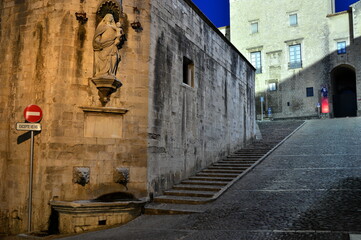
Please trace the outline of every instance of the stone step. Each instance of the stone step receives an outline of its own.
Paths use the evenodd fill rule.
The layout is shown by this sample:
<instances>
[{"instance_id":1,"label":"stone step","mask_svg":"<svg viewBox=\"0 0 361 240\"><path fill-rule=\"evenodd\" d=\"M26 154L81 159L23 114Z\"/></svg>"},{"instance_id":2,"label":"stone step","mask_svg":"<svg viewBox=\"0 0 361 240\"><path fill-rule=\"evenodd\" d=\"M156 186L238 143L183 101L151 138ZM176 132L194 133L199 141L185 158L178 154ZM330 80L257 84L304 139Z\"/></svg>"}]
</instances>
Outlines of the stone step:
<instances>
[{"instance_id":1,"label":"stone step","mask_svg":"<svg viewBox=\"0 0 361 240\"><path fill-rule=\"evenodd\" d=\"M189 184L179 184L174 186L173 185L173 189L178 190L196 190L207 191L211 191L216 192L222 189L222 186L209 185L205 185Z\"/></svg>"},{"instance_id":2,"label":"stone step","mask_svg":"<svg viewBox=\"0 0 361 240\"><path fill-rule=\"evenodd\" d=\"M173 189L171 190L164 191L164 195L175 196L179 196L196 197L214 197L212 196L216 193L211 191L207 191L189 190L175 190Z\"/></svg>"},{"instance_id":3,"label":"stone step","mask_svg":"<svg viewBox=\"0 0 361 240\"><path fill-rule=\"evenodd\" d=\"M260 159L256 159L252 160L248 159L249 160L222 160L216 163L222 163L220 164L226 163L241 164L253 164L253 163L258 161Z\"/></svg>"},{"instance_id":4,"label":"stone step","mask_svg":"<svg viewBox=\"0 0 361 240\"><path fill-rule=\"evenodd\" d=\"M227 156L240 155L248 156L251 155L261 155L265 153L262 152L235 152L237 153L232 153Z\"/></svg>"},{"instance_id":5,"label":"stone step","mask_svg":"<svg viewBox=\"0 0 361 240\"><path fill-rule=\"evenodd\" d=\"M243 151L239 152L234 152L228 155L255 155L264 154L264 152L249 151L242 152Z\"/></svg>"},{"instance_id":6,"label":"stone step","mask_svg":"<svg viewBox=\"0 0 361 240\"><path fill-rule=\"evenodd\" d=\"M200 172L203 173L230 173L237 174L243 172L243 170L245 170L248 168L243 168L240 170L238 170L234 169L236 170L228 169L217 168L213 169L210 168L206 169L205 169Z\"/></svg>"},{"instance_id":7,"label":"stone step","mask_svg":"<svg viewBox=\"0 0 361 240\"><path fill-rule=\"evenodd\" d=\"M266 148L261 150L257 150L257 148L247 150L246 152L251 152L253 151L255 153L260 153L264 154L268 152L273 148L271 147L267 147L267 150ZM241 151L234 152L234 154L240 154L244 152L244 151L241 150Z\"/></svg>"},{"instance_id":8,"label":"stone step","mask_svg":"<svg viewBox=\"0 0 361 240\"><path fill-rule=\"evenodd\" d=\"M238 162L242 162L253 161L254 162L260 159L261 158L243 158L245 159L239 158L235 158L231 159L223 159L219 161L220 163L220 161L235 162L240 161Z\"/></svg>"},{"instance_id":9,"label":"stone step","mask_svg":"<svg viewBox=\"0 0 361 240\"><path fill-rule=\"evenodd\" d=\"M265 154L253 155L247 155L241 154L243 155L230 155L226 157L227 159L230 158L258 158L263 156Z\"/></svg>"},{"instance_id":10,"label":"stone step","mask_svg":"<svg viewBox=\"0 0 361 240\"><path fill-rule=\"evenodd\" d=\"M259 149L256 148L252 149L246 149L235 152L232 154L241 154L246 153L246 154L251 153L255 154L254 153L260 154L261 153L266 153L270 150L269 148L265 149Z\"/></svg>"},{"instance_id":11,"label":"stone step","mask_svg":"<svg viewBox=\"0 0 361 240\"><path fill-rule=\"evenodd\" d=\"M256 160L262 157L263 156L258 156L260 157L228 157L221 160Z\"/></svg>"},{"instance_id":12,"label":"stone step","mask_svg":"<svg viewBox=\"0 0 361 240\"><path fill-rule=\"evenodd\" d=\"M164 195L162 196L156 197L152 200L155 202L160 203L164 203L183 204L204 204L209 202L213 200L212 198L198 197L192 197L176 196L172 196Z\"/></svg>"},{"instance_id":13,"label":"stone step","mask_svg":"<svg viewBox=\"0 0 361 240\"><path fill-rule=\"evenodd\" d=\"M234 152L234 154L245 153L266 153L271 149L269 148L261 148L263 149L255 148L247 148L249 149L244 149Z\"/></svg>"},{"instance_id":14,"label":"stone step","mask_svg":"<svg viewBox=\"0 0 361 240\"><path fill-rule=\"evenodd\" d=\"M208 169L217 170L240 170L244 171L245 170L250 166L252 165L239 166L241 165L236 165L230 166L232 165L211 165L213 166L209 166Z\"/></svg>"},{"instance_id":15,"label":"stone step","mask_svg":"<svg viewBox=\"0 0 361 240\"><path fill-rule=\"evenodd\" d=\"M207 172L203 173L205 172L202 172L198 173L194 176L205 177L216 178L214 177L222 178L234 178L238 176L241 172L239 173L217 173Z\"/></svg>"},{"instance_id":16,"label":"stone step","mask_svg":"<svg viewBox=\"0 0 361 240\"><path fill-rule=\"evenodd\" d=\"M217 162L227 161L225 162L254 162L260 159L261 158L256 158L252 159L248 158L242 159L237 158L239 159L223 159Z\"/></svg>"},{"instance_id":17,"label":"stone step","mask_svg":"<svg viewBox=\"0 0 361 240\"><path fill-rule=\"evenodd\" d=\"M184 184L195 185L207 185L218 186L222 186L220 187L227 185L228 183L229 182L221 181L213 181L197 180L184 180L180 183Z\"/></svg>"},{"instance_id":18,"label":"stone step","mask_svg":"<svg viewBox=\"0 0 361 240\"><path fill-rule=\"evenodd\" d=\"M237 156L260 156L266 154L264 153L234 153L227 156L230 156L228 157Z\"/></svg>"},{"instance_id":19,"label":"stone step","mask_svg":"<svg viewBox=\"0 0 361 240\"><path fill-rule=\"evenodd\" d=\"M183 214L187 214L200 213L204 212L206 208L204 207L208 205L198 205L182 204L162 203L157 203L154 202L147 204L144 209L145 211L144 213L148 215L168 215Z\"/></svg>"},{"instance_id":20,"label":"stone step","mask_svg":"<svg viewBox=\"0 0 361 240\"><path fill-rule=\"evenodd\" d=\"M245 150L261 150L265 151L266 150L270 150L270 146L266 143L254 142L256 143L254 143L243 149L241 149L234 152L239 152Z\"/></svg>"},{"instance_id":21,"label":"stone step","mask_svg":"<svg viewBox=\"0 0 361 240\"><path fill-rule=\"evenodd\" d=\"M227 158L250 158L261 157L265 155L266 154L231 154L233 155L228 155Z\"/></svg>"},{"instance_id":22,"label":"stone step","mask_svg":"<svg viewBox=\"0 0 361 240\"><path fill-rule=\"evenodd\" d=\"M228 167L232 169L234 168L238 169L236 168L247 168L251 166L252 164L243 163L239 164L235 163L224 162L220 163L218 162L216 163L215 163L211 166L209 168L217 167L228 168Z\"/></svg>"},{"instance_id":23,"label":"stone step","mask_svg":"<svg viewBox=\"0 0 361 240\"><path fill-rule=\"evenodd\" d=\"M190 180L207 181L209 181L224 182L228 182L233 180L235 178L231 177L216 177L200 176L193 176L188 179Z\"/></svg>"},{"instance_id":24,"label":"stone step","mask_svg":"<svg viewBox=\"0 0 361 240\"><path fill-rule=\"evenodd\" d=\"M253 161L242 161L230 160L226 161L224 160L217 163L221 164L225 164L229 163L236 164L251 164L251 165L255 163L256 161L257 160Z\"/></svg>"}]
</instances>

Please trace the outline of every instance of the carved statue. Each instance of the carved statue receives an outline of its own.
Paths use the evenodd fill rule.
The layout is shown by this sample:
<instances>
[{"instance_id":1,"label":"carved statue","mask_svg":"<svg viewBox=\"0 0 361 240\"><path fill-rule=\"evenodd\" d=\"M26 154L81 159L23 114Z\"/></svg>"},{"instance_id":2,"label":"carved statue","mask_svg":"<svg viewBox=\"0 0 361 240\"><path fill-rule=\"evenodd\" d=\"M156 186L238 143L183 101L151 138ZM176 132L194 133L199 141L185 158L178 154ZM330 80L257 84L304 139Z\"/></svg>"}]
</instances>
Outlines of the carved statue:
<instances>
[{"instance_id":1,"label":"carved statue","mask_svg":"<svg viewBox=\"0 0 361 240\"><path fill-rule=\"evenodd\" d=\"M95 71L94 78L111 78L115 79L119 63L121 59L119 52L119 50L122 46L125 40L125 36L122 28L119 22L115 23L114 18L112 14L106 14L95 30L95 34L93 40L94 57L95 65Z\"/></svg>"},{"instance_id":2,"label":"carved statue","mask_svg":"<svg viewBox=\"0 0 361 240\"><path fill-rule=\"evenodd\" d=\"M94 74L92 81L95 85L98 90L99 99L104 107L110 100L110 95L123 85L120 80L116 78L116 75L121 58L119 51L126 40L125 35L122 28L119 22L115 23L113 15L108 13L104 17L97 26L93 39L94 61Z\"/></svg>"}]
</instances>

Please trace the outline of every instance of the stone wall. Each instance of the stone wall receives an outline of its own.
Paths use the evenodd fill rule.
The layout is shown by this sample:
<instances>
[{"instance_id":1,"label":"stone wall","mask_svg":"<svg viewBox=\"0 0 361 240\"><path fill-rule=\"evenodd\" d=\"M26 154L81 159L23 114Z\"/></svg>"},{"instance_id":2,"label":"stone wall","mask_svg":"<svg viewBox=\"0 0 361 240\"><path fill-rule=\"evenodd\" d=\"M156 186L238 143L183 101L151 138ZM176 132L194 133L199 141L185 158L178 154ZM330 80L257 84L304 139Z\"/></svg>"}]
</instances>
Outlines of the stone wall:
<instances>
[{"instance_id":1,"label":"stone wall","mask_svg":"<svg viewBox=\"0 0 361 240\"><path fill-rule=\"evenodd\" d=\"M265 98L264 109L271 107L273 111L273 118L318 117L315 105L321 100L320 91L322 86L328 87L330 110L329 116L335 116L335 109L344 109L352 105L357 105L357 115L361 114L361 102L360 98L361 86L360 81L361 77L360 46L360 1L352 5L348 11L334 13L334 1L268 1L266 6L264 1L254 0L250 1L240 0L231 0L231 32L232 42L249 58L252 51L261 51L262 72L256 75L256 108L259 115L261 109L260 96ZM351 96L354 92L353 86L350 94L342 93L345 89L336 91L337 85L334 80L335 72L349 69L356 74L356 97ZM302 68L292 69L288 68L289 54L288 46L295 43L301 44ZM346 53L337 54L337 43L341 41L345 41L347 46ZM298 19L298 24L290 27L288 15L297 13ZM252 34L250 24L257 21L259 25L259 32ZM274 81L277 85L277 91L270 91L267 86ZM314 96L306 96L306 88L313 88ZM345 78L339 82L347 82L350 80L343 74L339 74ZM273 14L276 10L279 14ZM348 84L344 83L343 88Z\"/></svg>"},{"instance_id":2,"label":"stone wall","mask_svg":"<svg viewBox=\"0 0 361 240\"><path fill-rule=\"evenodd\" d=\"M330 29L329 41L329 45L330 53L328 57L330 58L330 65L331 70L336 69L339 67L344 67L352 69L355 73L356 77L356 83L357 114L360 115L361 113L361 83L361 63L360 59L361 51L360 49L361 45L360 24L361 16L361 2L359 1L351 6L350 10L328 16L328 25ZM337 41L345 41L347 45L346 52L345 54L337 54ZM330 84L331 86L332 82L331 80ZM332 98L331 101L332 104Z\"/></svg>"},{"instance_id":3,"label":"stone wall","mask_svg":"<svg viewBox=\"0 0 361 240\"><path fill-rule=\"evenodd\" d=\"M169 1L145 0L114 0L112 4L122 9L121 19L127 39L120 52L122 58L117 76L124 84L118 91L112 94L110 102L104 107L100 103L97 90L92 81L94 60L92 42L96 26L97 11L108 1L60 0L5 0L0 2L0 56L4 57L0 64L0 77L2 85L0 89L0 162L0 233L18 233L27 231L29 160L29 142L23 132L16 131L15 122L23 122L23 109L30 104L37 104L43 109L42 132L35 137L32 231L52 230L50 200L67 201L92 199L113 192L127 192L138 198L160 193L168 187L252 140L255 128L254 97L254 69L242 56L190 1L176 0ZM117 183L119 171L130 175L126 186ZM77 180L77 171L89 174L89 180ZM188 71L190 82L183 84L183 71Z\"/></svg>"},{"instance_id":4,"label":"stone wall","mask_svg":"<svg viewBox=\"0 0 361 240\"><path fill-rule=\"evenodd\" d=\"M169 187L229 153L243 146L252 139L254 132L254 69L245 59L205 17L199 11L190 1L178 0L165 1L159 0L152 0L151 16L152 14L150 72L149 79L150 93L149 98L148 175L149 191L158 194ZM194 83L188 84L183 83L183 66L185 58L192 61L194 65Z\"/></svg>"},{"instance_id":5,"label":"stone wall","mask_svg":"<svg viewBox=\"0 0 361 240\"><path fill-rule=\"evenodd\" d=\"M352 43L351 48L352 56L350 62L351 63L352 63L355 68L356 78L356 84L357 102L358 116L361 116L361 63L360 59L361 53L361 1L359 1L351 5L350 13L352 18L348 18L353 22L349 26L352 36Z\"/></svg>"},{"instance_id":6,"label":"stone wall","mask_svg":"<svg viewBox=\"0 0 361 240\"><path fill-rule=\"evenodd\" d=\"M329 40L330 58L330 71L335 68L339 66L350 66L355 67L354 63L352 63L353 59L353 51L351 51L350 46L353 42L350 32L350 15L348 11L328 15L328 26L330 30ZM348 47L345 54L337 54L337 41L345 41ZM331 97L333 93L331 85L332 85L332 79L329 85L331 93ZM332 98L330 98L330 104L334 103Z\"/></svg>"},{"instance_id":7,"label":"stone wall","mask_svg":"<svg viewBox=\"0 0 361 240\"><path fill-rule=\"evenodd\" d=\"M231 0L231 41L249 60L251 52L261 51L262 71L256 75L257 113L260 113L260 97L263 96L265 100L265 110L269 107L273 109L272 114L274 118L317 117L316 105L319 101L319 91L322 85L329 86L331 66L329 54L335 49L334 41L330 36L329 20L326 15L333 13L333 1L319 0L314 1L284 0L263 1L259 0ZM302 68L289 68L289 45L301 44ZM290 14L297 14L298 24L290 27L289 17ZM251 26L252 22L258 22L258 33L251 33ZM313 87L314 95L307 97L305 89ZM277 91L269 91L269 83L276 83ZM332 50L328 47L332 44Z\"/></svg>"},{"instance_id":8,"label":"stone wall","mask_svg":"<svg viewBox=\"0 0 361 240\"><path fill-rule=\"evenodd\" d=\"M0 2L0 56L2 56L0 76L2 86L0 90L0 168L0 233L7 232L17 233L27 231L27 208L29 165L29 140L17 145L17 138L25 132L15 131L15 123L24 121L22 114L24 108L30 104L37 104L43 109L42 132L35 137L33 201L33 230L48 230L50 211L49 200L57 196L59 200L91 199L110 192L127 191L138 197L147 196L147 144L146 140L148 119L148 70L150 26L149 1L145 0L139 1L123 0L125 30L128 40L121 50L122 61L119 67L118 76L124 85L114 94L106 108L127 109L126 114L102 113L94 112L95 107L101 107L96 89L90 79L93 75L93 55L92 40L96 26L96 12L103 1L63 0L5 0ZM73 182L73 167L88 167L90 171L90 182L84 186ZM124 186L114 182L114 173L116 168L127 168L129 172L128 191ZM76 19L75 12L85 12L88 19L84 25ZM135 19L142 23L143 30L137 32L129 26ZM112 135L113 128L117 134Z\"/></svg>"}]
</instances>

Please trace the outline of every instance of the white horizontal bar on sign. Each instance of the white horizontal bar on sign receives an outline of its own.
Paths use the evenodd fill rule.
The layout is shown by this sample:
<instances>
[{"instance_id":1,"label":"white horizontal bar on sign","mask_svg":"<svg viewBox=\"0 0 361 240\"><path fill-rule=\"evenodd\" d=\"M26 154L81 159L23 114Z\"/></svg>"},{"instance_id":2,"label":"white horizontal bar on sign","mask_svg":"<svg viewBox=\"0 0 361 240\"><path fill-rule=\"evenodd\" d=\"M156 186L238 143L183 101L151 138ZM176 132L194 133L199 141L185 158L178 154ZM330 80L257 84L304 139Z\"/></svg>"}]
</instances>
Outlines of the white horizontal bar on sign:
<instances>
[{"instance_id":1,"label":"white horizontal bar on sign","mask_svg":"<svg viewBox=\"0 0 361 240\"><path fill-rule=\"evenodd\" d=\"M26 111L26 117L31 116L40 116L40 112L32 112L28 111L27 113Z\"/></svg>"}]
</instances>

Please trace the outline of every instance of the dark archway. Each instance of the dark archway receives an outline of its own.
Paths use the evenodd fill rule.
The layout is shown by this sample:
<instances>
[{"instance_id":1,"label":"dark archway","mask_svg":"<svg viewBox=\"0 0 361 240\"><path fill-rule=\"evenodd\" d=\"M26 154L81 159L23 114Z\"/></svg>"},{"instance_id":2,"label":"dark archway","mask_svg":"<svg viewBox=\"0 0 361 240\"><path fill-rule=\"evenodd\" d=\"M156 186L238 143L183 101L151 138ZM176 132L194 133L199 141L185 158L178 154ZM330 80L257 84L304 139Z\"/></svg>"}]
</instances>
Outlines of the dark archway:
<instances>
[{"instance_id":1,"label":"dark archway","mask_svg":"<svg viewBox=\"0 0 361 240\"><path fill-rule=\"evenodd\" d=\"M332 85L333 101L333 105L334 117L351 117L357 115L357 109L356 86L356 77L355 70L350 66L346 65L342 65L333 69L331 73Z\"/></svg>"}]
</instances>

